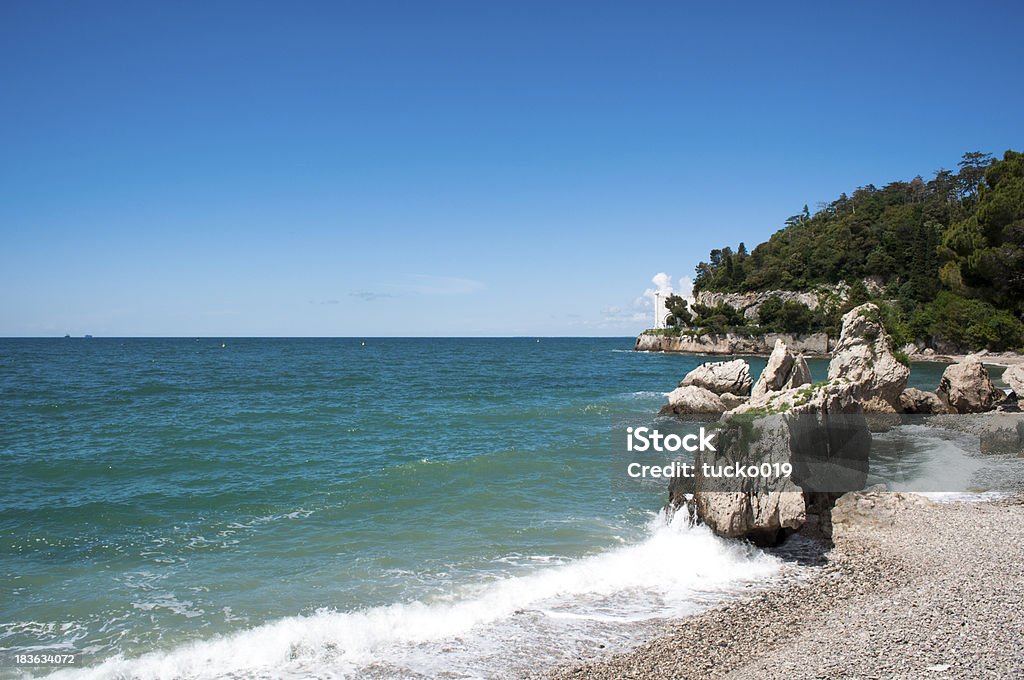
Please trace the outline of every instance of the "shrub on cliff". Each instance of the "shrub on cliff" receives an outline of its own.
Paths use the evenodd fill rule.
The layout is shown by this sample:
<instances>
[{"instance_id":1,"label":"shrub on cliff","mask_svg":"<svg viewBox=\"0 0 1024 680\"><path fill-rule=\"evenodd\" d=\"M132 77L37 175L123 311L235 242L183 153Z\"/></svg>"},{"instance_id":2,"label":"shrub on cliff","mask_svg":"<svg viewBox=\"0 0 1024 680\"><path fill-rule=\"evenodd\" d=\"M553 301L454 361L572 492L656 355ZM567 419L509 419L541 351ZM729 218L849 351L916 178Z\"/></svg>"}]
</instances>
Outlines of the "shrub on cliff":
<instances>
[{"instance_id":1,"label":"shrub on cliff","mask_svg":"<svg viewBox=\"0 0 1024 680\"><path fill-rule=\"evenodd\" d=\"M825 324L825 320L819 312L810 309L807 305L795 300L782 301L778 296L773 296L760 305L758 312L758 323L765 330L771 332L801 334L822 330Z\"/></svg>"},{"instance_id":2,"label":"shrub on cliff","mask_svg":"<svg viewBox=\"0 0 1024 680\"><path fill-rule=\"evenodd\" d=\"M910 333L918 337L934 338L938 343L959 347L983 348L995 351L1024 349L1024 324L1010 313L981 300L965 298L944 290L930 303L914 314L909 326Z\"/></svg>"},{"instance_id":3,"label":"shrub on cliff","mask_svg":"<svg viewBox=\"0 0 1024 680\"><path fill-rule=\"evenodd\" d=\"M704 333L725 333L745 324L744 315L731 306L721 301L713 307L701 304L694 304L692 308L696 316L694 326L699 328Z\"/></svg>"}]
</instances>

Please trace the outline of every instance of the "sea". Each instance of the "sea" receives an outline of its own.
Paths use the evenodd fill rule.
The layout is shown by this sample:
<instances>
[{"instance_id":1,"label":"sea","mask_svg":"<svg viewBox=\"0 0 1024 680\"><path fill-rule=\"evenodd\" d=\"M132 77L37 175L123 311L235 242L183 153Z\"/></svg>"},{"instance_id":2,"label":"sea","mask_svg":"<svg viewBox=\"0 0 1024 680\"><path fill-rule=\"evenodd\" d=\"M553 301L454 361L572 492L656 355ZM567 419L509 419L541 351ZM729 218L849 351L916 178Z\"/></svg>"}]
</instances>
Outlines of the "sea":
<instances>
[{"instance_id":1,"label":"sea","mask_svg":"<svg viewBox=\"0 0 1024 680\"><path fill-rule=\"evenodd\" d=\"M660 512L668 496L664 481L630 482L616 466L609 448L614 420L629 412L652 418L681 377L708 357L632 352L633 338L410 339L406 338L260 339L238 338L55 338L0 341L0 677L139 678L508 678L633 647L668 620L774 584L790 563L784 552L765 552ZM74 654L74 666L16 666L18 654ZM934 390L943 366L916 363L909 384ZM810 362L815 381L825 378L826 362ZM765 360L751 358L755 377Z\"/></svg>"}]
</instances>

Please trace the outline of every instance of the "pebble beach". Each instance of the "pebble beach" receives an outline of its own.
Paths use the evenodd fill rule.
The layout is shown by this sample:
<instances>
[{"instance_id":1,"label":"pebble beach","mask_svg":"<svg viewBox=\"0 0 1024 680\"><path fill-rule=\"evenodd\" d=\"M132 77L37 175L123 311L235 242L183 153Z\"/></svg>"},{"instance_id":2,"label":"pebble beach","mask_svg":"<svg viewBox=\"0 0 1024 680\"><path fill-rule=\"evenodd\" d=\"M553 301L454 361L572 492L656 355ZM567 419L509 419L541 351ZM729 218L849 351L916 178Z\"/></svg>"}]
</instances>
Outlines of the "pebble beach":
<instances>
[{"instance_id":1,"label":"pebble beach","mask_svg":"<svg viewBox=\"0 0 1024 680\"><path fill-rule=\"evenodd\" d=\"M837 526L834 546L825 556L825 566L816 567L778 589L764 592L668 625L661 636L627 653L584 664L560 667L547 676L560 679L609 678L677 679L682 678L1024 678L1024 658L1019 645L1024 632L1024 569L1020 546L1024 544L1024 499L1019 497L988 502L935 503L919 499L887 512L865 513Z\"/></svg>"}]
</instances>

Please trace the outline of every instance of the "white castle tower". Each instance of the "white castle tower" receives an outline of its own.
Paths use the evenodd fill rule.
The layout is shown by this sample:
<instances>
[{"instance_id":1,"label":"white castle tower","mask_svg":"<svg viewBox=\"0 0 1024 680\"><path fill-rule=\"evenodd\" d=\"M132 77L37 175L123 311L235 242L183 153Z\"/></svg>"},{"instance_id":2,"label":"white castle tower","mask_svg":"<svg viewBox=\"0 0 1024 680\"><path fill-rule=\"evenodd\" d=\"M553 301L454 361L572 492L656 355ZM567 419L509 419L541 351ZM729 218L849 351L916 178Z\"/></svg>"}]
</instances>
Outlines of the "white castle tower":
<instances>
[{"instance_id":1,"label":"white castle tower","mask_svg":"<svg viewBox=\"0 0 1024 680\"><path fill-rule=\"evenodd\" d=\"M671 292L655 291L654 316L654 329L665 329L668 325L667 320L671 316L671 312L668 307L668 296L675 294ZM695 299L692 295L684 298L687 304L692 309Z\"/></svg>"},{"instance_id":2,"label":"white castle tower","mask_svg":"<svg viewBox=\"0 0 1024 680\"><path fill-rule=\"evenodd\" d=\"M670 293L659 291L655 292L654 315L654 329L663 329L667 327L667 319L670 315L670 311L667 307L667 300Z\"/></svg>"}]
</instances>

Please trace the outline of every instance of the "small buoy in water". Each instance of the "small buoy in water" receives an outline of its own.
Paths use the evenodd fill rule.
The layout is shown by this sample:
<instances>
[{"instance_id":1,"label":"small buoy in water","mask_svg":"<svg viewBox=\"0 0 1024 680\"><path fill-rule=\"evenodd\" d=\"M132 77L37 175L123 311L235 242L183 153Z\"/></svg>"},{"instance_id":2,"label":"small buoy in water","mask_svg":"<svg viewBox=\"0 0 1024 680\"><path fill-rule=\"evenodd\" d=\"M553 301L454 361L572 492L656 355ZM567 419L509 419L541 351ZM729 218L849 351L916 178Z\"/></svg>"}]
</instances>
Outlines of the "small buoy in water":
<instances>
[{"instance_id":1,"label":"small buoy in water","mask_svg":"<svg viewBox=\"0 0 1024 680\"><path fill-rule=\"evenodd\" d=\"M226 348L226 344L224 343L222 343L221 346L221 348Z\"/></svg>"},{"instance_id":2,"label":"small buoy in water","mask_svg":"<svg viewBox=\"0 0 1024 680\"><path fill-rule=\"evenodd\" d=\"M361 346L365 346L365 341L363 341L362 343L361 341Z\"/></svg>"}]
</instances>

